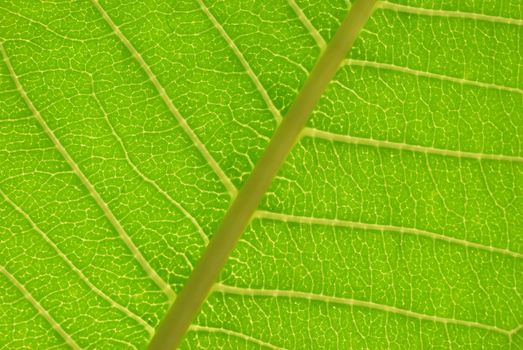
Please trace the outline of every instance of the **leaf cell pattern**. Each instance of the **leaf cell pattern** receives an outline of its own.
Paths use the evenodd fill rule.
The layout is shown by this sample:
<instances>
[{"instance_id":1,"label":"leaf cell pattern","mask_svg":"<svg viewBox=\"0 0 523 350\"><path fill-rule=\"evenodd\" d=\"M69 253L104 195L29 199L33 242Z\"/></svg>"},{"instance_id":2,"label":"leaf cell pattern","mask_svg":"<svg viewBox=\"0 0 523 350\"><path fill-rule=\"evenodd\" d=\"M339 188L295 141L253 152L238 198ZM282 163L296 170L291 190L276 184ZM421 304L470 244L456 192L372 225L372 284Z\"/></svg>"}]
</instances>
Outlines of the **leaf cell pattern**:
<instances>
[{"instance_id":1,"label":"leaf cell pattern","mask_svg":"<svg viewBox=\"0 0 523 350\"><path fill-rule=\"evenodd\" d=\"M0 4L0 314L0 349L143 349L200 256L231 201L251 171L312 67L351 5L343 0L233 1L5 1ZM317 107L300 140L277 177L183 343L184 349L439 348L523 349L523 131L523 6L519 0L455 1L396 0L380 3Z\"/></svg>"}]
</instances>

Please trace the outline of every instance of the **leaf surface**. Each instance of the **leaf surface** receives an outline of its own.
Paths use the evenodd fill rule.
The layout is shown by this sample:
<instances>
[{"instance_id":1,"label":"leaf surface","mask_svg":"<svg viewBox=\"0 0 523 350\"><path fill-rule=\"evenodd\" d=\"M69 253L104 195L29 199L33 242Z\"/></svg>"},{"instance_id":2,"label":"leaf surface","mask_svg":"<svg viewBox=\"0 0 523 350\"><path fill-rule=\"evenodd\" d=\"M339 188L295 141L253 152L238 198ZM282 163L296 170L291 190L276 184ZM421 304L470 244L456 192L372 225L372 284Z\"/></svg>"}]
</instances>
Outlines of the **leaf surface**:
<instances>
[{"instance_id":1,"label":"leaf surface","mask_svg":"<svg viewBox=\"0 0 523 350\"><path fill-rule=\"evenodd\" d=\"M92 1L76 2L5 1L0 8L0 204L0 349L49 349L56 348L107 349L145 348L167 309L196 264L238 189L245 182L323 49L351 6L343 1ZM519 0L475 1L411 1L381 2L316 108L300 140L278 174L181 347L189 349L226 348L314 349L453 348L517 349L523 347L523 165L523 50L523 7Z\"/></svg>"}]
</instances>

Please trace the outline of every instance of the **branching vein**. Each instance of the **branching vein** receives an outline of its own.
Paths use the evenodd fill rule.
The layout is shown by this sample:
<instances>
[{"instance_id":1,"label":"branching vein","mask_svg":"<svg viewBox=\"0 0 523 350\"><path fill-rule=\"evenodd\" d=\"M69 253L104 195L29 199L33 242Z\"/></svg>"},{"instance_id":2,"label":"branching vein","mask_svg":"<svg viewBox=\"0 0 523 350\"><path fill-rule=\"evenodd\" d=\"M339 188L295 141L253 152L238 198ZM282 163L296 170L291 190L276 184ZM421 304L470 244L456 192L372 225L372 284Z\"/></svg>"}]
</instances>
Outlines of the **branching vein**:
<instances>
[{"instance_id":1,"label":"branching vein","mask_svg":"<svg viewBox=\"0 0 523 350\"><path fill-rule=\"evenodd\" d=\"M461 158L467 158L480 160L485 159L523 163L523 157L475 152L471 152L438 148L395 142L350 136L346 135L338 134L313 128L306 128L301 135L315 138L319 138L331 141L343 142L345 143L366 145L375 147L409 151L427 154L433 154Z\"/></svg>"},{"instance_id":2,"label":"branching vein","mask_svg":"<svg viewBox=\"0 0 523 350\"><path fill-rule=\"evenodd\" d=\"M167 282L162 279L151 266L136 246L132 240L108 206L75 161L69 154L33 104L29 98L25 90L21 84L15 71L2 44L0 44L0 52L16 86L18 91L26 104L45 133L68 164L91 196L102 211L105 216L117 232L122 240L131 252L136 260L155 284L167 295L170 300L174 299L175 294Z\"/></svg>"},{"instance_id":3,"label":"branching vein","mask_svg":"<svg viewBox=\"0 0 523 350\"><path fill-rule=\"evenodd\" d=\"M206 147L189 125L185 119L174 105L171 99L168 95L165 89L149 66L145 61L142 56L122 32L105 10L100 4L98 0L90 0L106 22L140 65L148 77L173 116L174 116L182 128L210 166L217 175L232 198L236 197L237 190L232 182L209 152Z\"/></svg>"},{"instance_id":4,"label":"branching vein","mask_svg":"<svg viewBox=\"0 0 523 350\"><path fill-rule=\"evenodd\" d=\"M499 23L516 25L520 26L523 25L523 20L519 19L509 18L475 13L459 11L445 10L437 10L410 6L384 1L379 1L376 6L380 8L392 10L400 12L410 13L420 15L435 16L444 17L459 18Z\"/></svg>"},{"instance_id":5,"label":"branching vein","mask_svg":"<svg viewBox=\"0 0 523 350\"><path fill-rule=\"evenodd\" d=\"M335 219L322 218L299 216L294 215L277 213L263 210L259 210L255 212L254 217L280 221L287 222L291 222L312 225L319 225L339 227L356 228L370 230L398 232L403 234L407 234L425 237L458 245L513 257L519 259L523 259L523 254L506 249L491 246L456 238L441 234L415 228L401 227L390 225L373 224Z\"/></svg>"},{"instance_id":6,"label":"branching vein","mask_svg":"<svg viewBox=\"0 0 523 350\"><path fill-rule=\"evenodd\" d=\"M498 333L505 335L509 335L509 331L498 327L481 323L471 321L467 321L437 316L424 314L408 310L367 301L363 301L354 299L323 295L305 292L285 290L256 289L231 286L219 283L215 285L213 290L220 292L244 296L277 297L285 297L319 301L328 303L348 305L360 306L392 313L402 315L407 317L447 324L455 324L469 327L482 329Z\"/></svg>"},{"instance_id":7,"label":"branching vein","mask_svg":"<svg viewBox=\"0 0 523 350\"><path fill-rule=\"evenodd\" d=\"M268 94L267 91L261 83L259 79L250 66L250 65L243 55L234 42L226 32L223 27L216 19L209 9L202 0L197 0L202 10L206 15L234 53L255 85L258 91L262 97L268 108L271 112L278 123L280 123L282 119L280 112L276 107L271 99Z\"/></svg>"},{"instance_id":8,"label":"branching vein","mask_svg":"<svg viewBox=\"0 0 523 350\"><path fill-rule=\"evenodd\" d=\"M47 235L46 233L41 230L26 212L15 203L0 189L0 196L20 214L26 219L31 226L57 254L79 277L94 293L106 301L110 305L138 323L152 336L154 332L154 328L140 317L124 306L115 301L92 283L87 277Z\"/></svg>"},{"instance_id":9,"label":"branching vein","mask_svg":"<svg viewBox=\"0 0 523 350\"><path fill-rule=\"evenodd\" d=\"M228 259L237 242L251 219L253 214L276 174L299 137L312 111L366 22L372 13L375 1L358 0L354 4L332 40L319 59L290 109L279 125L263 155L254 168L250 176L225 215L217 231L213 236L204 254L186 282L177 299L160 326L149 346L150 350L170 349L177 346L206 298L217 278L221 269Z\"/></svg>"},{"instance_id":10,"label":"branching vein","mask_svg":"<svg viewBox=\"0 0 523 350\"><path fill-rule=\"evenodd\" d=\"M222 333L231 336L236 337L251 343L261 346L265 348L276 350L285 350L284 348L280 347L274 345L251 336L235 331L223 328L212 327L197 325L191 325L190 328L191 331L199 332L218 333Z\"/></svg>"},{"instance_id":11,"label":"branching vein","mask_svg":"<svg viewBox=\"0 0 523 350\"><path fill-rule=\"evenodd\" d=\"M441 80L453 82L458 84L474 86L482 88L500 90L519 94L523 94L523 90L518 88L495 84L493 83L488 83L461 78L454 77L446 75L423 71L413 69L406 67L385 63L354 59L348 59L344 61L344 65L350 66L351 65L370 67L395 71L407 74Z\"/></svg>"},{"instance_id":12,"label":"branching vein","mask_svg":"<svg viewBox=\"0 0 523 350\"><path fill-rule=\"evenodd\" d=\"M168 201L176 207L192 224L197 230L205 245L207 245L209 241L207 236L203 229L195 217L168 193L153 180L144 174L135 164L132 160L126 148L122 139L113 126L108 116L108 114L103 107L98 98L94 95L95 100L96 100L113 135L122 149L126 160L136 174L145 182L149 184Z\"/></svg>"},{"instance_id":13,"label":"branching vein","mask_svg":"<svg viewBox=\"0 0 523 350\"><path fill-rule=\"evenodd\" d=\"M5 269L5 267L0 265L0 272L7 277L7 278L23 295L31 304L44 318L63 339L68 346L72 349L76 350L80 350L82 349L76 342L50 314L32 295L25 287L25 286L18 281L12 274Z\"/></svg>"}]
</instances>

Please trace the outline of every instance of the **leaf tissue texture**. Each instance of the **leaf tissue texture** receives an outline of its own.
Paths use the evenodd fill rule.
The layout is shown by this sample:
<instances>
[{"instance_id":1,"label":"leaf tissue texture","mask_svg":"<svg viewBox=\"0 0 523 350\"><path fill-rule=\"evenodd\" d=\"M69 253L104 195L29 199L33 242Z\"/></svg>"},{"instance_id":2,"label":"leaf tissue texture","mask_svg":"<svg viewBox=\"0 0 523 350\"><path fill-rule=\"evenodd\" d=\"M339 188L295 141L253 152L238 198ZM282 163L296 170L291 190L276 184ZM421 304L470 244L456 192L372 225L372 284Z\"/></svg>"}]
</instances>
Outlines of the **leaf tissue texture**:
<instances>
[{"instance_id":1,"label":"leaf tissue texture","mask_svg":"<svg viewBox=\"0 0 523 350\"><path fill-rule=\"evenodd\" d=\"M209 242L230 203L251 172L316 61L352 5L344 0L146 1L5 1L0 1L0 327L0 349L144 349ZM181 346L185 349L523 349L523 3L519 0L396 0L380 3L315 109L300 139L268 191Z\"/></svg>"}]
</instances>

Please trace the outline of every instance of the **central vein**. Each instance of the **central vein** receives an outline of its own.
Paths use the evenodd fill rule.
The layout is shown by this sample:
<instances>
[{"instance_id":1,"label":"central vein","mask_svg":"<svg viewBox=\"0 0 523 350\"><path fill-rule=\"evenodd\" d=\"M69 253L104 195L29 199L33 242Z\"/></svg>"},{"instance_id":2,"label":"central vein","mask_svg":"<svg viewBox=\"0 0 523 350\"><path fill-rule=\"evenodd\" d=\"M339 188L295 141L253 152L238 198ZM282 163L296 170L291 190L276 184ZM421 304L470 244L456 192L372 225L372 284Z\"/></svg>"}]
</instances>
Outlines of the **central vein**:
<instances>
[{"instance_id":1,"label":"central vein","mask_svg":"<svg viewBox=\"0 0 523 350\"><path fill-rule=\"evenodd\" d=\"M370 16L376 0L356 0L337 32L317 62L299 94L273 136L262 157L256 165L252 173L226 213L217 231L212 238L204 254L183 287L176 300L159 327L149 346L149 350L162 350L173 349L177 347L210 291L218 276L272 181L296 142L308 119L310 114L352 46L358 34Z\"/></svg>"}]
</instances>

